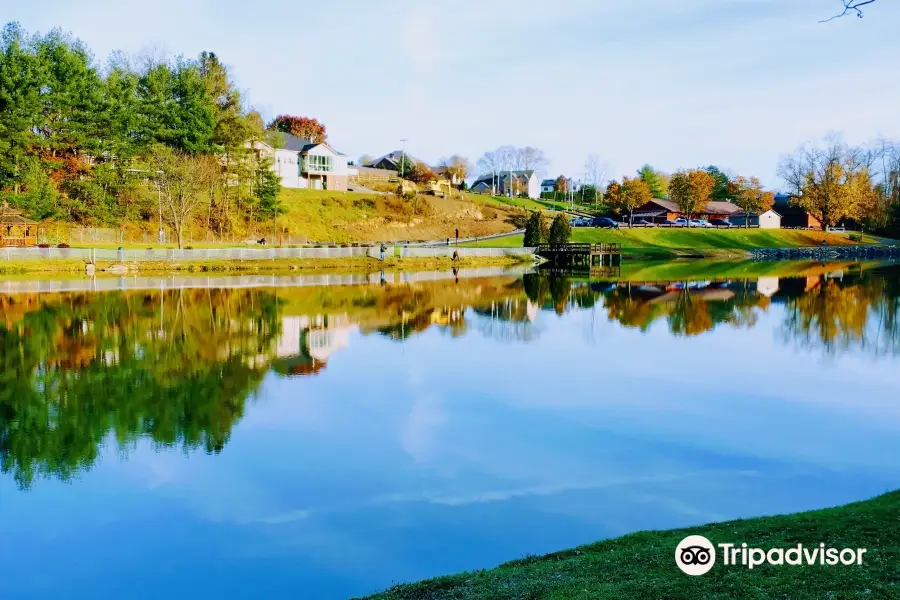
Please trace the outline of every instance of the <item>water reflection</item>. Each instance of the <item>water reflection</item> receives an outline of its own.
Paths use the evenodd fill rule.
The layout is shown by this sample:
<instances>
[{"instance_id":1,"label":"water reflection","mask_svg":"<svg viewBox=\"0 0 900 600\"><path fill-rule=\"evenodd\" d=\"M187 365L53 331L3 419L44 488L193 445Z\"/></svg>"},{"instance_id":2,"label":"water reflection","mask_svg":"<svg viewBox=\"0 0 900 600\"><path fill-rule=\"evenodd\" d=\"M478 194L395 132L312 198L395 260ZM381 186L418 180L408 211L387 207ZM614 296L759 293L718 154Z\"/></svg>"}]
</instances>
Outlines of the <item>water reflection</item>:
<instances>
[{"instance_id":1,"label":"water reflection","mask_svg":"<svg viewBox=\"0 0 900 600\"><path fill-rule=\"evenodd\" d=\"M104 443L112 437L124 453L142 437L160 446L217 453L228 443L232 429L268 372L287 378L319 375L334 357L351 344L355 334L384 336L400 343L433 328L452 338L477 335L518 344L540 341L543 319L573 311L601 311L609 321L646 332L661 322L672 336L695 337L720 327L753 328L765 313L779 319L778 336L783 343L830 356L852 351L874 357L897 356L900 351L900 275L894 267L877 269L814 269L809 273L698 281L594 280L559 274L460 280L429 283L282 289L274 288L8 295L0 297L0 467L22 488L30 488L40 476L66 480L93 466Z\"/></svg>"}]
</instances>

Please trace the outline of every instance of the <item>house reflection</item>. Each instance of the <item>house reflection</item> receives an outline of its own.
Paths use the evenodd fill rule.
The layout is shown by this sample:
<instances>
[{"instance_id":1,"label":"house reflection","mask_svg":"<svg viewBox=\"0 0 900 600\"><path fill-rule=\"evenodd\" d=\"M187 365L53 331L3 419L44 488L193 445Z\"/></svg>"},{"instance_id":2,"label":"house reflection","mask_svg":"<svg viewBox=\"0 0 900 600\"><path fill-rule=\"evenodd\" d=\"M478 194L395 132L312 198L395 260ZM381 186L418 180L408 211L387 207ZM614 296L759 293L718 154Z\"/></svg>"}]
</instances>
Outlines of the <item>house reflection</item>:
<instances>
[{"instance_id":1,"label":"house reflection","mask_svg":"<svg viewBox=\"0 0 900 600\"><path fill-rule=\"evenodd\" d=\"M281 318L281 333L275 345L275 356L271 364L272 371L284 376L300 376L316 374L325 368L328 361L334 353L348 346L351 334L356 327L349 322L347 315L336 317L319 315L315 317L303 316L286 316Z\"/></svg>"}]
</instances>

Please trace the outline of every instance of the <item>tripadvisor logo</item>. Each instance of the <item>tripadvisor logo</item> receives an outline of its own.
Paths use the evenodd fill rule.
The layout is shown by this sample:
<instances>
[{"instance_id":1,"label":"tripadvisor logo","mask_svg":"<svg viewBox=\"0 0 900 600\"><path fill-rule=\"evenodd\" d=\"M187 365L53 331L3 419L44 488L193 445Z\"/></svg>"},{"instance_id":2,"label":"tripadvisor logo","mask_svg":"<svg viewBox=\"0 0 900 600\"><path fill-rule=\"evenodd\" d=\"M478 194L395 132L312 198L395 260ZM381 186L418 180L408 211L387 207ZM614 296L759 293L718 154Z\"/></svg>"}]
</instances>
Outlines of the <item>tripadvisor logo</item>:
<instances>
[{"instance_id":1,"label":"tripadvisor logo","mask_svg":"<svg viewBox=\"0 0 900 600\"><path fill-rule=\"evenodd\" d=\"M801 544L788 548L772 548L767 550L751 547L746 544L721 543L716 545L703 536L691 535L682 540L676 548L675 557L676 563L683 572L692 576L704 575L711 570L716 561L717 547L721 553L722 565L727 566L741 566L751 569L766 564L780 566L825 565L829 566L844 565L863 565L863 556L868 549L834 548L828 547L823 543L810 547Z\"/></svg>"}]
</instances>

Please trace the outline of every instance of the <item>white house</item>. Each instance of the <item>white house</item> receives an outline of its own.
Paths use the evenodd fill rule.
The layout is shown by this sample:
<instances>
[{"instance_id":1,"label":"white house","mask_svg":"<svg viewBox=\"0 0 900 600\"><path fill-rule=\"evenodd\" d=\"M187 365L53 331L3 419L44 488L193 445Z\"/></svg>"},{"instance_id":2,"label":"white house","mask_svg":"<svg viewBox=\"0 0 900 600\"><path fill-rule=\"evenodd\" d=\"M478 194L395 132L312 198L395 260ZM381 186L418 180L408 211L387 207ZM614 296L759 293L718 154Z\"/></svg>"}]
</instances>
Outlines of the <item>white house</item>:
<instances>
[{"instance_id":1,"label":"white house","mask_svg":"<svg viewBox=\"0 0 900 600\"><path fill-rule=\"evenodd\" d=\"M541 182L541 193L551 193L555 191L555 187L556 181L555 179L546 179Z\"/></svg>"},{"instance_id":2,"label":"white house","mask_svg":"<svg viewBox=\"0 0 900 600\"><path fill-rule=\"evenodd\" d=\"M253 149L271 158L273 162L273 171L280 176L282 187L306 189L324 189L340 191L347 191L350 174L347 156L335 150L327 143L316 143L288 134L280 134L277 145L259 141L253 144Z\"/></svg>"}]
</instances>

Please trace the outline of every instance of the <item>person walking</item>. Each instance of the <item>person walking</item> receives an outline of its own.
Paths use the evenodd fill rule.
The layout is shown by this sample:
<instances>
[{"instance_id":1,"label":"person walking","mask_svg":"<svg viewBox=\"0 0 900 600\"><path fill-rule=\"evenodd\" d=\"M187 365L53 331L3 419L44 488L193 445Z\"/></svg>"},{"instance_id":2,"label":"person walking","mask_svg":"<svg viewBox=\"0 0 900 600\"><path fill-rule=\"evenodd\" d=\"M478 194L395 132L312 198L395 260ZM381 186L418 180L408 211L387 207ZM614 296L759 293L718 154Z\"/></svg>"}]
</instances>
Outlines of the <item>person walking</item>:
<instances>
[{"instance_id":1,"label":"person walking","mask_svg":"<svg viewBox=\"0 0 900 600\"><path fill-rule=\"evenodd\" d=\"M459 241L459 230L457 227L455 231L456 244L458 245Z\"/></svg>"},{"instance_id":2,"label":"person walking","mask_svg":"<svg viewBox=\"0 0 900 600\"><path fill-rule=\"evenodd\" d=\"M380 248L380 258L381 262L384 262L385 258L386 247L384 243L381 243Z\"/></svg>"}]
</instances>

